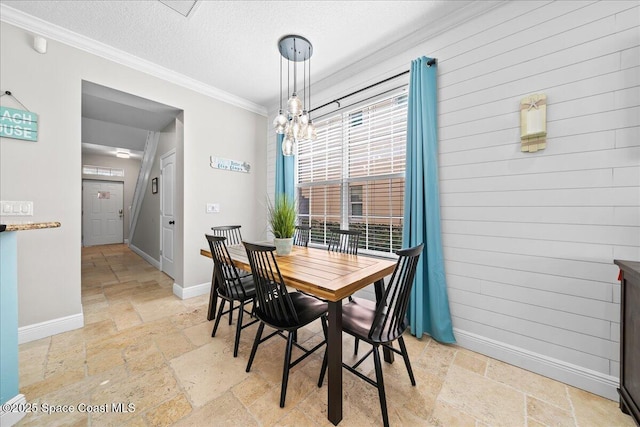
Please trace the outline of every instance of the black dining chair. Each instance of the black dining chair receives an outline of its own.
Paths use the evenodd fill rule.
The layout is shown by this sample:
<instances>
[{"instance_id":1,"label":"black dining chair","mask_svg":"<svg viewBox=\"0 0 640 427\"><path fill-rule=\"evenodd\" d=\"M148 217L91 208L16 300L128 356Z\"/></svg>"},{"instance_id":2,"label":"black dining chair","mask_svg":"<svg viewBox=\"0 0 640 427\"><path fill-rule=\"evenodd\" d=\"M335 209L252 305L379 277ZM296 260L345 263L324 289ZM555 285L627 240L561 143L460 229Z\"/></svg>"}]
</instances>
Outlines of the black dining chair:
<instances>
[{"instance_id":1,"label":"black dining chair","mask_svg":"<svg viewBox=\"0 0 640 427\"><path fill-rule=\"evenodd\" d=\"M254 282L252 276L241 277L229 254L225 242L227 237L209 235L205 235L209 244L210 249L214 264L214 273L217 277L218 283L217 291L218 295L221 299L213 330L211 336L215 337L220 320L223 315L228 313L231 320L233 310L238 309L238 315L235 336L233 357L237 357L241 330L257 322L257 318L243 325L243 315L245 312L253 317L253 313L245 310L245 305L253 301L256 294ZM230 308L226 311L224 311L225 302L230 302ZM239 307L234 307L234 301L239 302Z\"/></svg>"},{"instance_id":2,"label":"black dining chair","mask_svg":"<svg viewBox=\"0 0 640 427\"><path fill-rule=\"evenodd\" d=\"M298 292L288 292L282 277L274 255L275 247L244 242L256 286L255 309L255 314L261 322L258 328L246 369L246 373L250 371L259 344L278 334L287 339L281 389L280 407L284 407L290 369L310 355L326 343L327 325L326 319L328 304L314 297ZM319 318L321 319L325 339L311 349L307 349L298 344L294 339L294 332ZM292 350L294 345L304 352L300 357L291 362ZM266 325L276 330L262 339L262 334Z\"/></svg>"},{"instance_id":3,"label":"black dining chair","mask_svg":"<svg viewBox=\"0 0 640 427\"><path fill-rule=\"evenodd\" d=\"M227 246L240 245L242 244L241 225L229 225L227 226L219 226L211 227L212 233L213 235L225 237L227 239L225 243ZM251 273L243 270L239 270L238 273L241 278L243 278L251 275ZM233 306L235 302L231 301L231 312L229 316L229 325L231 325L233 320ZM212 291L214 287L215 272L214 270L212 281Z\"/></svg>"},{"instance_id":4,"label":"black dining chair","mask_svg":"<svg viewBox=\"0 0 640 427\"><path fill-rule=\"evenodd\" d=\"M361 235L360 231L354 230L331 229L328 247L328 250L331 251L357 255L360 235Z\"/></svg>"},{"instance_id":5,"label":"black dining chair","mask_svg":"<svg viewBox=\"0 0 640 427\"><path fill-rule=\"evenodd\" d=\"M219 226L211 227L212 233L213 235L225 237L227 238L226 243L227 246L242 245L241 225L230 225L228 226ZM243 271L239 271L240 276L247 276L251 273Z\"/></svg>"},{"instance_id":6,"label":"black dining chair","mask_svg":"<svg viewBox=\"0 0 640 427\"><path fill-rule=\"evenodd\" d=\"M414 247L397 251L399 258L389 283L381 300L376 303L364 299L356 298L342 307L342 330L351 335L372 345L372 349L352 366L343 363L343 367L378 389L384 426L389 425L385 391L379 349L380 345L402 356L412 385L416 385L403 335L408 326L406 315L409 299L418 261L424 245L420 244ZM355 369L372 353L374 358L376 382ZM318 387L322 386L327 366L327 355L325 351ZM394 348L391 344L397 340L400 346L400 350Z\"/></svg>"},{"instance_id":7,"label":"black dining chair","mask_svg":"<svg viewBox=\"0 0 640 427\"><path fill-rule=\"evenodd\" d=\"M310 232L311 228L309 226L305 226L297 225L295 227L295 231L293 243L294 245L299 246L307 247L309 242L310 236Z\"/></svg>"},{"instance_id":8,"label":"black dining chair","mask_svg":"<svg viewBox=\"0 0 640 427\"><path fill-rule=\"evenodd\" d=\"M242 245L241 226L239 225L231 225L227 226L220 226L210 227L214 235L225 237L227 238L226 243L227 246L238 245Z\"/></svg>"},{"instance_id":9,"label":"black dining chair","mask_svg":"<svg viewBox=\"0 0 640 427\"><path fill-rule=\"evenodd\" d=\"M355 230L330 229L330 235L328 249L330 251L357 255L358 253L359 239L362 232ZM356 353L357 353L358 343L357 338L355 342ZM352 301L353 297L349 296L349 301Z\"/></svg>"}]
</instances>

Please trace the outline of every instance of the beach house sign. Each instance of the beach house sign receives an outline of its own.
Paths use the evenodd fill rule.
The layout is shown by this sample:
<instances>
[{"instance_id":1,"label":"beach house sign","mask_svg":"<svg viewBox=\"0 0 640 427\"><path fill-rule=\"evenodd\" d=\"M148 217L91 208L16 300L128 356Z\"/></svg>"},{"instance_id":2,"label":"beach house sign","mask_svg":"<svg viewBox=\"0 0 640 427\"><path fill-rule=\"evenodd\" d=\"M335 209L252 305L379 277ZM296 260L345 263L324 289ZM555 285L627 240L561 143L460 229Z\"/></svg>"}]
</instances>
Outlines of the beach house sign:
<instances>
[{"instance_id":1,"label":"beach house sign","mask_svg":"<svg viewBox=\"0 0 640 427\"><path fill-rule=\"evenodd\" d=\"M251 168L250 163L246 162L222 158L214 156L210 156L210 167L217 169L228 170L238 172L249 173Z\"/></svg>"},{"instance_id":2,"label":"beach house sign","mask_svg":"<svg viewBox=\"0 0 640 427\"><path fill-rule=\"evenodd\" d=\"M27 111L14 109L6 107L0 107L0 137L10 138L31 141L37 141L38 127L38 118L37 114Z\"/></svg>"}]
</instances>

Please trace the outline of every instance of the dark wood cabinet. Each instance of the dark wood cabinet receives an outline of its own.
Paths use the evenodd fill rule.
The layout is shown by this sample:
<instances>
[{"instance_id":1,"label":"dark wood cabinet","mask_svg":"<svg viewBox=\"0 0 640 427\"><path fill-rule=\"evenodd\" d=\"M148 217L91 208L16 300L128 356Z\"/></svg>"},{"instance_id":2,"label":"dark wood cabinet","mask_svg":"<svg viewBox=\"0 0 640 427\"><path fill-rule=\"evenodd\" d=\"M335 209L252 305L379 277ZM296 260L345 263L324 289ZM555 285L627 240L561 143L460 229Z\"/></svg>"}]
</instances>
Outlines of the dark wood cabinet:
<instances>
[{"instance_id":1,"label":"dark wood cabinet","mask_svg":"<svg viewBox=\"0 0 640 427\"><path fill-rule=\"evenodd\" d=\"M620 407L623 412L632 416L640 427L640 262L614 260L615 264L619 266L621 271L621 318L620 323L621 327L620 346L620 386L618 390L620 397Z\"/></svg>"}]
</instances>

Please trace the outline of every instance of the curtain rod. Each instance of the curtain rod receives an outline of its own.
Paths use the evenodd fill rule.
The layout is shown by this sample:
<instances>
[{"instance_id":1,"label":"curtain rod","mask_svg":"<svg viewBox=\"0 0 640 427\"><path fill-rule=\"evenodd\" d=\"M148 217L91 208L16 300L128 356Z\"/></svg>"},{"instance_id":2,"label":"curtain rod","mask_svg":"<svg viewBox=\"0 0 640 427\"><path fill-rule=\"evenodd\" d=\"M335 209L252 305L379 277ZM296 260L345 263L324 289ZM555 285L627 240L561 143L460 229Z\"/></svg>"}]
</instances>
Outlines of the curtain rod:
<instances>
[{"instance_id":1,"label":"curtain rod","mask_svg":"<svg viewBox=\"0 0 640 427\"><path fill-rule=\"evenodd\" d=\"M340 107L340 103L339 101L357 94L389 81L397 78L410 72L410 70L407 70L390 77L389 77L378 82L370 85L366 87L355 91L326 103L310 110L309 113L313 112L334 103L338 103L338 107ZM428 61L426 65L429 67L437 63L437 59L433 58Z\"/></svg>"}]
</instances>

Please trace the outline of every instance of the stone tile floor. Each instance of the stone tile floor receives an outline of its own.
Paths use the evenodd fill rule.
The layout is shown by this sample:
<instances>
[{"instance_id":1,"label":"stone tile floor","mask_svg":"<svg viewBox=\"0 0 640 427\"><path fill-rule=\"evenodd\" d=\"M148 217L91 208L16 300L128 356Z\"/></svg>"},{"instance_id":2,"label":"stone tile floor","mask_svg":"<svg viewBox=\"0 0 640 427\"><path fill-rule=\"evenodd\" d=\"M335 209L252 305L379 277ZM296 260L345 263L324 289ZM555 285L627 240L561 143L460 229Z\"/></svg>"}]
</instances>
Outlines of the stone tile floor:
<instances>
[{"instance_id":1,"label":"stone tile floor","mask_svg":"<svg viewBox=\"0 0 640 427\"><path fill-rule=\"evenodd\" d=\"M251 373L244 372L257 324L243 331L238 358L232 358L234 328L223 318L216 338L210 336L213 323L206 320L208 295L179 301L172 293L172 279L155 269L123 245L110 245L82 249L82 298L85 320L84 328L20 345L20 391L40 412L28 414L18 425L63 426L331 426L326 417L327 388L316 387L322 353L311 356L291 371L285 409L278 406L285 340L274 338L260 346ZM633 426L631 418L619 412L617 403L456 346L442 345L430 339L407 336L406 340L417 382L412 388L402 361L383 366L391 426ZM344 416L341 426L382 425L377 391L363 381L344 371ZM318 322L299 332L299 342L310 342L321 340L321 328ZM354 340L344 337L344 359L351 359ZM371 360L360 366L363 372L374 373ZM75 412L63 412L53 405L69 405ZM49 415L42 412L47 407L59 411ZM113 410L112 404L120 405L120 411Z\"/></svg>"}]
</instances>

